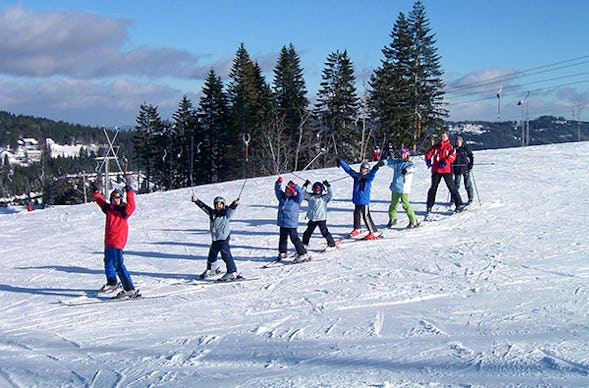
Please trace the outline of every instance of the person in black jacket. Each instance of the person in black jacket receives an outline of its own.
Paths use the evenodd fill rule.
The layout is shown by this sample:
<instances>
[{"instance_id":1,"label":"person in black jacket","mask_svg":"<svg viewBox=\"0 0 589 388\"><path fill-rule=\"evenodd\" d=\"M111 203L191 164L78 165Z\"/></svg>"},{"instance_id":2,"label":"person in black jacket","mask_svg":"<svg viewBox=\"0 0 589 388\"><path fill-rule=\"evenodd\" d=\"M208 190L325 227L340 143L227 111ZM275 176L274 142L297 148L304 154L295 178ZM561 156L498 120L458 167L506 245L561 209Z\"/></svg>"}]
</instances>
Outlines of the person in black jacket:
<instances>
[{"instance_id":1,"label":"person in black jacket","mask_svg":"<svg viewBox=\"0 0 589 388\"><path fill-rule=\"evenodd\" d=\"M455 147L456 155L456 159L452 166L452 171L454 175L454 185L458 191L460 187L461 178L463 178L466 191L467 191L468 199L466 205L470 205L474 199L473 187L470 173L473 167L474 157L472 152L464 142L463 137L457 136Z\"/></svg>"}]
</instances>

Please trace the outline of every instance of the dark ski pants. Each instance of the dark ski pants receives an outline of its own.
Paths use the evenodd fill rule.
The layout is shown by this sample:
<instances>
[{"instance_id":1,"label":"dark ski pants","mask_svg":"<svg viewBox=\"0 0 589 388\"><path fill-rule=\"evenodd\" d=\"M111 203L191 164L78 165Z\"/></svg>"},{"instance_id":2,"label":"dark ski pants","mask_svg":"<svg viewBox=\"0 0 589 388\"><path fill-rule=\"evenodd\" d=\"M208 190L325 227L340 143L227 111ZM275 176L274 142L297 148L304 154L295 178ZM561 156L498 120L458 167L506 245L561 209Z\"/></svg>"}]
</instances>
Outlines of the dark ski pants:
<instances>
[{"instance_id":1,"label":"dark ski pants","mask_svg":"<svg viewBox=\"0 0 589 388\"><path fill-rule=\"evenodd\" d=\"M427 202L426 209L430 209L434 206L437 190L441 179L443 179L451 195L451 197L456 207L463 205L463 203L460 195L454 184L451 173L432 173L431 186L428 192Z\"/></svg>"},{"instance_id":2,"label":"dark ski pants","mask_svg":"<svg viewBox=\"0 0 589 388\"><path fill-rule=\"evenodd\" d=\"M361 219L363 220L366 226L370 233L376 233L377 229L372 219L369 209L369 205L363 205L355 204L354 215L354 229L361 229Z\"/></svg>"},{"instance_id":3,"label":"dark ski pants","mask_svg":"<svg viewBox=\"0 0 589 388\"><path fill-rule=\"evenodd\" d=\"M472 183L470 171L466 173L462 174L455 174L454 177L454 187L455 185L457 192L460 188L461 177L464 181L464 185L467 193L469 203L473 201L474 197L473 185Z\"/></svg>"},{"instance_id":4,"label":"dark ski pants","mask_svg":"<svg viewBox=\"0 0 589 388\"><path fill-rule=\"evenodd\" d=\"M327 245L330 247L335 247L335 242L332 236L327 227L325 220L319 221L313 221L309 220L307 224L307 229L304 231L302 240L303 244L308 245L312 234L318 225L320 231L322 235L327 241Z\"/></svg>"},{"instance_id":5,"label":"dark ski pants","mask_svg":"<svg viewBox=\"0 0 589 388\"><path fill-rule=\"evenodd\" d=\"M298 236L297 228L292 228L280 227L279 240L279 245L278 247L279 253L287 253L288 237L290 239L294 246L298 255L303 255L307 253L307 252Z\"/></svg>"},{"instance_id":6,"label":"dark ski pants","mask_svg":"<svg viewBox=\"0 0 589 388\"><path fill-rule=\"evenodd\" d=\"M213 241L211 244L209 251L207 262L207 270L212 270L210 269L216 268L216 263L218 255L220 252L222 260L225 262L227 272L237 272L236 264L235 263L230 250L230 237L226 238L228 239Z\"/></svg>"},{"instance_id":7,"label":"dark ski pants","mask_svg":"<svg viewBox=\"0 0 589 388\"><path fill-rule=\"evenodd\" d=\"M125 291L135 289L131 278L124 264L124 260L123 249L121 249L110 247L105 247L104 254L104 260L105 272L108 284L113 285L117 284L117 274Z\"/></svg>"}]
</instances>

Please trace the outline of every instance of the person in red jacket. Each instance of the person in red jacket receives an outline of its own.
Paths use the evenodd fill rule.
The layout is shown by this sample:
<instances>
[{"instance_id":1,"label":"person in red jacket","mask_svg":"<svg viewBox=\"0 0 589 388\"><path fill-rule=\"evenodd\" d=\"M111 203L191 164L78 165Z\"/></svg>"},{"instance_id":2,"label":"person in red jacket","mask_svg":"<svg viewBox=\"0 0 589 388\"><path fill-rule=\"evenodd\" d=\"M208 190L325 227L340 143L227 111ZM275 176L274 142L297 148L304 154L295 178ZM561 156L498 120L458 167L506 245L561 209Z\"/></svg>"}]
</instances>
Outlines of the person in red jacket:
<instances>
[{"instance_id":1,"label":"person in red jacket","mask_svg":"<svg viewBox=\"0 0 589 388\"><path fill-rule=\"evenodd\" d=\"M105 247L104 252L104 264L107 283L97 291L98 294L105 294L114 293L122 286L123 290L116 295L116 298L132 298L138 296L131 278L124 264L124 259L123 250L126 245L128 237L128 218L132 215L136 208L135 199L135 193L128 184L124 188L126 195L127 202L124 202L124 192L119 189L113 190L110 195L110 203L106 201L95 182L93 184L94 194L94 198L97 204L106 216L104 242ZM121 283L117 283L117 275Z\"/></svg>"},{"instance_id":2,"label":"person in red jacket","mask_svg":"<svg viewBox=\"0 0 589 388\"><path fill-rule=\"evenodd\" d=\"M456 153L449 140L449 136L447 132L443 132L439 143L431 147L426 153L425 158L427 167L431 169L432 174L431 185L428 192L426 208L428 213L430 213L434 204L437 191L441 179L444 179L446 185L451 194L453 200L456 207L454 211L462 211L464 207L461 197L453 182L453 178L451 166L456 158Z\"/></svg>"}]
</instances>

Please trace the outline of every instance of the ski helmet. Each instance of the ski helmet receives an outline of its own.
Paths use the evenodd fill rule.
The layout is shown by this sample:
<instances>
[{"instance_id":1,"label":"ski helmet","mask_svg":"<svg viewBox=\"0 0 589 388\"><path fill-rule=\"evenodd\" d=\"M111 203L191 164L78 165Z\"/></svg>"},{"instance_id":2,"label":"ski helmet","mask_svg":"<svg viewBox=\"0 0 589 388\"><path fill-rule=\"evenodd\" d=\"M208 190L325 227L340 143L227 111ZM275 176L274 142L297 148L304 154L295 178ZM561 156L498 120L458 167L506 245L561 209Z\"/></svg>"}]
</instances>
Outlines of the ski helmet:
<instances>
[{"instance_id":1,"label":"ski helmet","mask_svg":"<svg viewBox=\"0 0 589 388\"><path fill-rule=\"evenodd\" d=\"M216 198L215 196L213 203L215 207L217 204L218 203L222 203L224 206L226 202L225 199L221 196L217 196Z\"/></svg>"},{"instance_id":2,"label":"ski helmet","mask_svg":"<svg viewBox=\"0 0 589 388\"><path fill-rule=\"evenodd\" d=\"M367 162L365 162L361 164L360 169L370 169L370 164Z\"/></svg>"},{"instance_id":3,"label":"ski helmet","mask_svg":"<svg viewBox=\"0 0 589 388\"><path fill-rule=\"evenodd\" d=\"M324 185L320 182L315 182L312 187L312 191L315 193L323 193L323 192L325 189Z\"/></svg>"},{"instance_id":4,"label":"ski helmet","mask_svg":"<svg viewBox=\"0 0 589 388\"><path fill-rule=\"evenodd\" d=\"M402 148L400 152L402 154L409 154L412 152L407 148Z\"/></svg>"}]
</instances>

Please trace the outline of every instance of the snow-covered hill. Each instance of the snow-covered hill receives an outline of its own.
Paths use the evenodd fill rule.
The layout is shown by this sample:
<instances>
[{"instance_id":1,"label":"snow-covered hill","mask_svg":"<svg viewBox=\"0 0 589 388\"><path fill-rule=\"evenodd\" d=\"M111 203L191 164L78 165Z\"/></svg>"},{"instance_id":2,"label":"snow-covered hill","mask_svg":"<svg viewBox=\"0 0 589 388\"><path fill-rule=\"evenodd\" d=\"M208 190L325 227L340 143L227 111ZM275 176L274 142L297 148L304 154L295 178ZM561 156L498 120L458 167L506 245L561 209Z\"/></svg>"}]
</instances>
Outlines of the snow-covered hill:
<instances>
[{"instance_id":1,"label":"snow-covered hill","mask_svg":"<svg viewBox=\"0 0 589 388\"><path fill-rule=\"evenodd\" d=\"M218 194L233 200L244 184L239 181L138 196L138 211L130 218L131 232L126 251L126 264L146 300L71 306L59 303L90 294L104 282L102 259L104 217L95 203L0 215L0 386L95 387L120 386L297 387L480 386L589 386L589 250L587 157L589 142L476 152L475 177L480 199L469 210L414 230L391 232L386 240L344 243L339 251L319 256L327 260L272 269L259 269L277 254L278 233L273 185L275 177L248 180L233 226L232 247L241 274L261 278L257 281L192 287L181 283L203 271L210 240L206 215L189 201L192 193L209 203ZM339 168L296 174L311 180L332 180L336 195L329 208L329 226L334 235L344 235L352 229L351 181ZM374 182L372 212L380 226L386 224L391 170L383 167ZM422 218L430 173L418 158L419 169L413 183L412 204ZM320 251L325 243L317 231L311 242L311 251ZM443 208L449 196L442 186L437 201ZM400 208L400 224L408 222ZM305 230L303 210L299 232Z\"/></svg>"}]
</instances>

